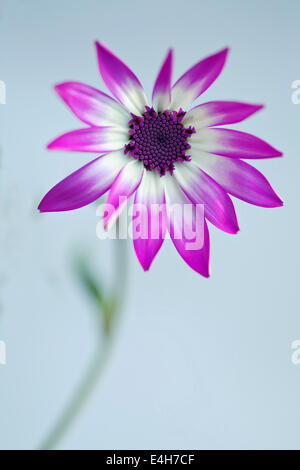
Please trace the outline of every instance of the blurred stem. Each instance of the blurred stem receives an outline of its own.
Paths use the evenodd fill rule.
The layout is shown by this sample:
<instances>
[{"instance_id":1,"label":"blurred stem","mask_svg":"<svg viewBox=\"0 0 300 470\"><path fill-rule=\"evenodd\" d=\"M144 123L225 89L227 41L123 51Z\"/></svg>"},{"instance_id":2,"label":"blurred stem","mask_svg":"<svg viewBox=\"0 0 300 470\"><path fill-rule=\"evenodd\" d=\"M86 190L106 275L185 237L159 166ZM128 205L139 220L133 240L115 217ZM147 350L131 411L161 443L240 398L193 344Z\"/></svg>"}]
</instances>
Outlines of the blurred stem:
<instances>
[{"instance_id":1,"label":"blurred stem","mask_svg":"<svg viewBox=\"0 0 300 470\"><path fill-rule=\"evenodd\" d=\"M79 385L70 401L59 420L55 426L41 446L41 450L47 450L52 449L57 446L63 437L67 432L83 407L87 402L99 380L105 367L106 362L109 355L110 345L110 341L106 341L104 348L96 352L88 368L82 381Z\"/></svg>"},{"instance_id":2,"label":"blurred stem","mask_svg":"<svg viewBox=\"0 0 300 470\"><path fill-rule=\"evenodd\" d=\"M75 391L69 402L58 421L48 436L42 444L40 448L42 450L52 449L58 445L61 440L68 431L78 415L90 397L103 373L108 360L110 356L111 348L118 318L122 307L126 287L127 273L127 259L126 240L115 240L115 276L113 286L113 295L109 301L100 300L104 317L104 322L103 337L98 338L99 344L82 380Z\"/></svg>"}]
</instances>

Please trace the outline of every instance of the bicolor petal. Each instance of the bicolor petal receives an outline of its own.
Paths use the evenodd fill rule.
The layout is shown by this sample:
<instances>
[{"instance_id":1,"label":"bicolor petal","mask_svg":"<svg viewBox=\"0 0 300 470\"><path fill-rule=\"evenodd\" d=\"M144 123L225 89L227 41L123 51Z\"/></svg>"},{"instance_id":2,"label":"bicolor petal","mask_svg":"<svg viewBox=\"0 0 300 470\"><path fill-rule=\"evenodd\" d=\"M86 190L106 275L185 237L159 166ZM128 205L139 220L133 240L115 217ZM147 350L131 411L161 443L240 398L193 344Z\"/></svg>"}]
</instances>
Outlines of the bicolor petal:
<instances>
[{"instance_id":1,"label":"bicolor petal","mask_svg":"<svg viewBox=\"0 0 300 470\"><path fill-rule=\"evenodd\" d=\"M104 228L106 228L114 222L116 221L129 199L136 190L140 184L143 176L144 168L143 164L137 160L133 160L126 164L126 165L120 172L114 181L110 190L107 198L105 210L107 214L104 219Z\"/></svg>"},{"instance_id":2,"label":"bicolor petal","mask_svg":"<svg viewBox=\"0 0 300 470\"><path fill-rule=\"evenodd\" d=\"M174 50L170 49L164 62L157 76L153 90L152 98L152 102L153 106L156 111L163 111L169 108L170 103L171 99L171 83L172 77L173 55L173 51Z\"/></svg>"},{"instance_id":3,"label":"bicolor petal","mask_svg":"<svg viewBox=\"0 0 300 470\"><path fill-rule=\"evenodd\" d=\"M185 109L213 83L220 74L224 66L228 52L228 48L227 48L217 53L206 58L196 64L177 80L172 89L172 95L171 108L175 110L181 108Z\"/></svg>"},{"instance_id":4,"label":"bicolor petal","mask_svg":"<svg viewBox=\"0 0 300 470\"><path fill-rule=\"evenodd\" d=\"M96 153L109 152L121 149L127 143L129 138L127 131L110 127L88 127L66 133L53 140L48 146L48 149L55 150L80 151L81 152L92 152Z\"/></svg>"},{"instance_id":5,"label":"bicolor petal","mask_svg":"<svg viewBox=\"0 0 300 470\"><path fill-rule=\"evenodd\" d=\"M196 127L194 129L199 129L211 126L223 125L236 123L242 121L263 108L263 105L255 105L246 103L230 101L214 101L210 102L207 102L193 108L187 112L182 121L183 125Z\"/></svg>"},{"instance_id":6,"label":"bicolor petal","mask_svg":"<svg viewBox=\"0 0 300 470\"><path fill-rule=\"evenodd\" d=\"M106 94L88 85L78 82L66 82L56 85L55 89L60 96L78 118L85 123L91 126L113 126L120 127L123 129L128 129L128 123L131 117L128 111L112 98Z\"/></svg>"},{"instance_id":7,"label":"bicolor petal","mask_svg":"<svg viewBox=\"0 0 300 470\"><path fill-rule=\"evenodd\" d=\"M84 206L91 203L103 195L111 186L116 176L125 165L127 160L122 152L114 152L99 157L71 174L51 189L44 197L40 203L38 209L42 212L52 212L73 210Z\"/></svg>"},{"instance_id":8,"label":"bicolor petal","mask_svg":"<svg viewBox=\"0 0 300 470\"><path fill-rule=\"evenodd\" d=\"M215 129L208 128L206 129L201 129L191 136L190 143L193 149L195 148L207 152L228 157L237 158L253 159L277 157L282 156L282 153L261 139L253 135L244 132L228 129L217 128Z\"/></svg>"},{"instance_id":9,"label":"bicolor petal","mask_svg":"<svg viewBox=\"0 0 300 470\"><path fill-rule=\"evenodd\" d=\"M176 249L185 262L194 270L205 277L209 277L209 273L210 269L209 264L209 233L203 212L199 211L197 206L191 203L179 186L173 177L168 174L164 178L165 193L166 199L168 218L168 226L171 238Z\"/></svg>"},{"instance_id":10,"label":"bicolor petal","mask_svg":"<svg viewBox=\"0 0 300 470\"><path fill-rule=\"evenodd\" d=\"M234 206L230 198L223 188L207 174L191 161L187 163L177 164L174 175L180 186L189 199L195 204L204 204L204 214L210 222L220 229L228 233L235 234L239 229Z\"/></svg>"},{"instance_id":11,"label":"bicolor petal","mask_svg":"<svg viewBox=\"0 0 300 470\"><path fill-rule=\"evenodd\" d=\"M97 53L100 72L103 79L107 87L116 98L131 112L137 115L141 115L144 111L146 105L148 105L147 99L141 83L132 71L115 55L107 48L98 42L96 42Z\"/></svg>"},{"instance_id":12,"label":"bicolor petal","mask_svg":"<svg viewBox=\"0 0 300 470\"><path fill-rule=\"evenodd\" d=\"M164 190L160 177L157 172L150 173L146 171L143 176L142 181L136 192L133 208L133 239L134 247L138 260L145 271L149 269L154 259L161 247L165 236L167 223Z\"/></svg>"},{"instance_id":13,"label":"bicolor petal","mask_svg":"<svg viewBox=\"0 0 300 470\"><path fill-rule=\"evenodd\" d=\"M227 192L244 201L255 205L269 208L282 206L283 202L274 190L264 175L255 168L242 160L230 158L225 158L218 156L201 152L193 152L192 158L195 163L223 187Z\"/></svg>"}]
</instances>

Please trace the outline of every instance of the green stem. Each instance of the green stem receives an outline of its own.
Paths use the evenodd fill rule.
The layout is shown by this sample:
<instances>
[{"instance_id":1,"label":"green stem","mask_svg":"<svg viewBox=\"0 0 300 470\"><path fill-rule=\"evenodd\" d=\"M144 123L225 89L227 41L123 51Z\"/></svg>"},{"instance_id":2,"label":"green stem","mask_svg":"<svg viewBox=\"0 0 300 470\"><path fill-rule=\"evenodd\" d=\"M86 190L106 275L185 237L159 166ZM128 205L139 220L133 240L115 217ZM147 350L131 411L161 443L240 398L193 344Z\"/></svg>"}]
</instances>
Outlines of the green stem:
<instances>
[{"instance_id":1,"label":"green stem","mask_svg":"<svg viewBox=\"0 0 300 470\"><path fill-rule=\"evenodd\" d=\"M104 350L100 350L94 355L92 360L81 383L80 383L73 396L68 406L67 406L59 420L55 426L41 446L41 450L45 450L52 449L57 446L63 437L67 432L88 400L96 386L105 368L106 363L109 356L110 346L110 342L109 340L105 346Z\"/></svg>"},{"instance_id":2,"label":"green stem","mask_svg":"<svg viewBox=\"0 0 300 470\"><path fill-rule=\"evenodd\" d=\"M116 269L114 283L114 303L107 308L113 309L110 316L112 318L111 322L106 326L104 339L98 347L93 357L81 382L75 391L69 403L51 432L41 445L40 449L45 450L52 449L58 445L61 440L70 428L80 412L89 399L96 387L102 375L108 360L110 356L111 348L113 341L115 327L117 323L117 319L119 315L124 297L127 275L127 253L125 240L116 240L116 258L115 263Z\"/></svg>"}]
</instances>

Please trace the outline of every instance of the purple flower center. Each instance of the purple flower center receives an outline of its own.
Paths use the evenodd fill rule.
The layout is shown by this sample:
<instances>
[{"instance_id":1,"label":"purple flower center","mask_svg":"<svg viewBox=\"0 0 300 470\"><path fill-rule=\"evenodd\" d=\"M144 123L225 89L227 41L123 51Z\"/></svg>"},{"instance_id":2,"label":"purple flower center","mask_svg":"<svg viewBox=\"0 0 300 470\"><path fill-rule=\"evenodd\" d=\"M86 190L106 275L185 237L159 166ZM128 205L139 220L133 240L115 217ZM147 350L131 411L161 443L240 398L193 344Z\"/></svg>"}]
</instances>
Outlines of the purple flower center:
<instances>
[{"instance_id":1,"label":"purple flower center","mask_svg":"<svg viewBox=\"0 0 300 470\"><path fill-rule=\"evenodd\" d=\"M129 133L130 141L125 146L124 154L128 153L133 157L143 162L146 169L151 171L155 169L163 176L168 170L171 174L175 168L174 163L177 161L188 161L192 158L185 153L190 147L188 139L195 131L194 127L185 128L181 122L185 114L181 109L177 112L167 110L158 114L154 109L147 106L143 116L137 116L132 113L132 118L129 122Z\"/></svg>"}]
</instances>

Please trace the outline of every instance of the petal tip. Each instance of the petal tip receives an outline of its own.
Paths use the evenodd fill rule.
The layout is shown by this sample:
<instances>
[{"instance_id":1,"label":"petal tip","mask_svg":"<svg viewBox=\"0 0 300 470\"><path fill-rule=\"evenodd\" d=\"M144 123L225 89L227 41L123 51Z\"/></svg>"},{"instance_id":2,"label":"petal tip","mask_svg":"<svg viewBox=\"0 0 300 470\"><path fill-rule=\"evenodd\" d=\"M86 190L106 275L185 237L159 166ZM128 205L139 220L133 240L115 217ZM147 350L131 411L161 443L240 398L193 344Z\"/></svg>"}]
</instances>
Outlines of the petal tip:
<instances>
[{"instance_id":1,"label":"petal tip","mask_svg":"<svg viewBox=\"0 0 300 470\"><path fill-rule=\"evenodd\" d=\"M59 93L60 93L61 89L64 87L65 83L66 82L61 82L63 83L58 83L53 86L55 87L53 87L56 92Z\"/></svg>"},{"instance_id":2,"label":"petal tip","mask_svg":"<svg viewBox=\"0 0 300 470\"><path fill-rule=\"evenodd\" d=\"M235 219L234 226L234 230L233 234L237 234L240 230L239 224L236 216Z\"/></svg>"},{"instance_id":3,"label":"petal tip","mask_svg":"<svg viewBox=\"0 0 300 470\"><path fill-rule=\"evenodd\" d=\"M136 248L134 245L135 252L140 265L142 268L144 272L145 272L149 271L152 263L153 259L151 260L144 258L141 254L137 252Z\"/></svg>"},{"instance_id":4,"label":"petal tip","mask_svg":"<svg viewBox=\"0 0 300 470\"><path fill-rule=\"evenodd\" d=\"M169 59L173 58L174 52L174 48L172 47L170 47L167 52L167 56Z\"/></svg>"},{"instance_id":5,"label":"petal tip","mask_svg":"<svg viewBox=\"0 0 300 470\"><path fill-rule=\"evenodd\" d=\"M152 264L155 258L155 256L144 256L144 254L139 250L137 250L137 247L134 243L134 247L135 253L139 263L143 270L145 272L149 271Z\"/></svg>"},{"instance_id":6,"label":"petal tip","mask_svg":"<svg viewBox=\"0 0 300 470\"><path fill-rule=\"evenodd\" d=\"M284 206L284 202L279 195L276 194L276 199L274 199L274 206L272 207L282 207Z\"/></svg>"},{"instance_id":7,"label":"petal tip","mask_svg":"<svg viewBox=\"0 0 300 470\"><path fill-rule=\"evenodd\" d=\"M263 104L252 104L250 105L253 111L252 112L249 117L253 114L258 112L265 108L265 105Z\"/></svg>"},{"instance_id":8,"label":"petal tip","mask_svg":"<svg viewBox=\"0 0 300 470\"><path fill-rule=\"evenodd\" d=\"M50 142L46 145L46 148L49 150L57 149L56 143L57 139L54 140Z\"/></svg>"},{"instance_id":9,"label":"petal tip","mask_svg":"<svg viewBox=\"0 0 300 470\"><path fill-rule=\"evenodd\" d=\"M98 55L104 52L108 53L109 55L113 55L112 51L102 43L97 40L96 39L95 44Z\"/></svg>"},{"instance_id":10,"label":"petal tip","mask_svg":"<svg viewBox=\"0 0 300 470\"><path fill-rule=\"evenodd\" d=\"M41 213L47 212L47 210L44 206L44 202L43 204L44 199L44 197L40 202L38 206L37 210Z\"/></svg>"},{"instance_id":11,"label":"petal tip","mask_svg":"<svg viewBox=\"0 0 300 470\"><path fill-rule=\"evenodd\" d=\"M227 232L233 235L235 235L240 231L240 227L238 226L233 228L232 228L230 232Z\"/></svg>"},{"instance_id":12,"label":"petal tip","mask_svg":"<svg viewBox=\"0 0 300 470\"><path fill-rule=\"evenodd\" d=\"M230 50L229 47L225 47L214 54L212 56L208 57L208 59L212 59L215 63L217 66L217 64L221 67L221 71L222 70L225 64Z\"/></svg>"},{"instance_id":13,"label":"petal tip","mask_svg":"<svg viewBox=\"0 0 300 470\"><path fill-rule=\"evenodd\" d=\"M268 143L269 147L270 152L269 152L271 157L281 157L283 156L283 152L274 147L269 144Z\"/></svg>"},{"instance_id":14,"label":"petal tip","mask_svg":"<svg viewBox=\"0 0 300 470\"><path fill-rule=\"evenodd\" d=\"M61 82L63 83L58 83L53 86L54 90L58 95L58 96L64 100L65 92L68 91L68 86L70 82Z\"/></svg>"},{"instance_id":15,"label":"petal tip","mask_svg":"<svg viewBox=\"0 0 300 470\"><path fill-rule=\"evenodd\" d=\"M271 146L270 147L270 155L269 155L271 158L276 157L283 157L283 152L282 152L279 150Z\"/></svg>"},{"instance_id":16,"label":"petal tip","mask_svg":"<svg viewBox=\"0 0 300 470\"><path fill-rule=\"evenodd\" d=\"M217 55L221 56L225 59L223 60L226 60L228 55L230 51L230 48L228 47L223 48L222 51L221 49L219 53L217 53Z\"/></svg>"},{"instance_id":17,"label":"petal tip","mask_svg":"<svg viewBox=\"0 0 300 470\"><path fill-rule=\"evenodd\" d=\"M144 265L140 263L142 268L144 272L148 272L150 269L151 264L146 264Z\"/></svg>"},{"instance_id":18,"label":"petal tip","mask_svg":"<svg viewBox=\"0 0 300 470\"><path fill-rule=\"evenodd\" d=\"M111 51L103 45L103 44L96 40L95 43L96 50L98 58L99 61L103 52L107 52L107 53L111 54Z\"/></svg>"},{"instance_id":19,"label":"petal tip","mask_svg":"<svg viewBox=\"0 0 300 470\"><path fill-rule=\"evenodd\" d=\"M206 271L208 272L202 273L202 272L198 274L201 274L204 278L209 279L211 275L210 271Z\"/></svg>"},{"instance_id":20,"label":"petal tip","mask_svg":"<svg viewBox=\"0 0 300 470\"><path fill-rule=\"evenodd\" d=\"M166 61L169 62L169 65L170 63L172 68L172 64L174 59L174 50L173 48L169 48L167 52Z\"/></svg>"},{"instance_id":21,"label":"petal tip","mask_svg":"<svg viewBox=\"0 0 300 470\"><path fill-rule=\"evenodd\" d=\"M41 213L51 212L55 212L56 211L55 207L51 203L51 195L50 198L48 197L51 192L51 189L42 199L39 204L37 210Z\"/></svg>"},{"instance_id":22,"label":"petal tip","mask_svg":"<svg viewBox=\"0 0 300 470\"><path fill-rule=\"evenodd\" d=\"M209 278L211 276L211 272L210 265L209 263L207 266L199 268L199 267L189 265L197 274L199 274L205 278Z\"/></svg>"}]
</instances>

